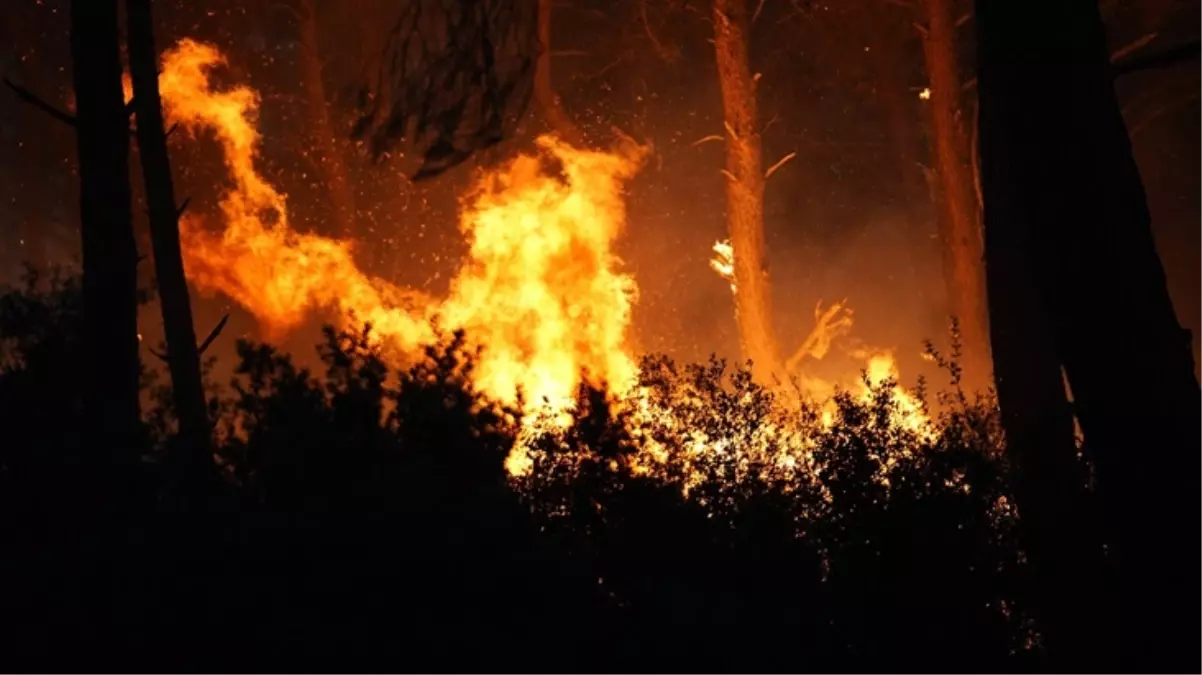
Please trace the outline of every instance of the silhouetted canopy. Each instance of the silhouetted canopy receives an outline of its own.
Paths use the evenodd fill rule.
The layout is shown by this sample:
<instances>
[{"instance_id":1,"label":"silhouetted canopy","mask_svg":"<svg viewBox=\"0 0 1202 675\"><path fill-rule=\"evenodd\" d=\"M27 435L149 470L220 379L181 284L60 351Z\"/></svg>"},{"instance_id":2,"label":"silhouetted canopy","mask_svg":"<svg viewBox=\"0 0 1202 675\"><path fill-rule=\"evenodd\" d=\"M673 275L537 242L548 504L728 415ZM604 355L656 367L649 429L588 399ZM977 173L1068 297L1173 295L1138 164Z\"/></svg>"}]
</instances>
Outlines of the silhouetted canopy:
<instances>
[{"instance_id":1,"label":"silhouetted canopy","mask_svg":"<svg viewBox=\"0 0 1202 675\"><path fill-rule=\"evenodd\" d=\"M423 153L423 161L415 179L431 177L461 163L477 151L490 147L504 138L525 109L531 95L537 51L537 3L506 0L401 0L398 19L391 28L371 82L360 89L358 100L361 116L353 130L354 139L366 141L369 152L377 158L408 140Z\"/></svg>"}]
</instances>

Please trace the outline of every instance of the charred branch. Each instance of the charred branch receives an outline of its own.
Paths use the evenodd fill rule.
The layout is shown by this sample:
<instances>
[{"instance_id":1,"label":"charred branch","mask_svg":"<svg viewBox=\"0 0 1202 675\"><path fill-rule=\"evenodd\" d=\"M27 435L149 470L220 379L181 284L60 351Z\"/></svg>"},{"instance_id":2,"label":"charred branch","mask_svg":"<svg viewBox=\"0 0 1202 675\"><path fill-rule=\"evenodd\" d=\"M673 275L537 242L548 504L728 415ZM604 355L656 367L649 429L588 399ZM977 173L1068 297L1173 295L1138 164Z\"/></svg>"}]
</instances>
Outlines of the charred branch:
<instances>
[{"instance_id":1,"label":"charred branch","mask_svg":"<svg viewBox=\"0 0 1202 675\"><path fill-rule=\"evenodd\" d=\"M44 112L53 118L73 128L76 128L76 118L52 105L25 88L13 82L9 78L4 78L5 85L11 89L20 99Z\"/></svg>"}]
</instances>

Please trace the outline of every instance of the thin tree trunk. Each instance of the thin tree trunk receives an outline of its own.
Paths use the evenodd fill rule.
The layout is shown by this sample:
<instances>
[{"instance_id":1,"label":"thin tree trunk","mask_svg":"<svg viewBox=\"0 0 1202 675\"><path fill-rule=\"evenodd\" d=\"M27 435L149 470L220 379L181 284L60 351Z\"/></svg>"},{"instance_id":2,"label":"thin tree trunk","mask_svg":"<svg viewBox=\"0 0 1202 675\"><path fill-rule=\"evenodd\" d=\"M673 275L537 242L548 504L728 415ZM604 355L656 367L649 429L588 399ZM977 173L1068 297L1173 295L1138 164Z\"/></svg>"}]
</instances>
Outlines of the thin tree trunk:
<instances>
[{"instance_id":1,"label":"thin tree trunk","mask_svg":"<svg viewBox=\"0 0 1202 675\"><path fill-rule=\"evenodd\" d=\"M129 168L129 120L124 101L120 55L117 0L74 0L71 4L71 49L76 112L83 270L84 334L87 367L85 382L89 418L95 432L95 449L108 453L117 463L135 462L141 434L139 411L140 372L137 315L137 252L133 233Z\"/></svg>"},{"instance_id":2,"label":"thin tree trunk","mask_svg":"<svg viewBox=\"0 0 1202 675\"><path fill-rule=\"evenodd\" d=\"M757 122L756 86L749 65L748 34L750 26L744 0L715 0L713 16L716 55L725 121L727 222L734 259L735 300L740 341L744 356L753 361L753 373L761 382L768 383L783 379L782 361L772 322L770 281L765 255L763 200L765 182L761 156L761 140Z\"/></svg>"},{"instance_id":3,"label":"thin tree trunk","mask_svg":"<svg viewBox=\"0 0 1202 675\"><path fill-rule=\"evenodd\" d=\"M1198 478L1202 456L1199 445L1202 404L1187 337L1175 318L1151 232L1146 200L1115 96L1102 23L1095 3L1084 0L1057 2L979 0L976 4L981 96L981 155L988 230L1004 224L989 215L1005 209L1011 226L1019 223L1030 238L1023 255L1050 315L1060 362L1064 365L1089 453L1095 461L1109 554L1117 572L1116 640L1094 640L1120 649L1119 670L1197 670L1199 546Z\"/></svg>"},{"instance_id":4,"label":"thin tree trunk","mask_svg":"<svg viewBox=\"0 0 1202 675\"><path fill-rule=\"evenodd\" d=\"M323 67L318 37L316 0L300 0L297 4L298 27L300 50L300 63L309 117L309 128L313 143L312 151L324 177L336 228L341 236L354 237L359 234L355 223L356 217L354 196L345 161L331 119L323 78Z\"/></svg>"},{"instance_id":5,"label":"thin tree trunk","mask_svg":"<svg viewBox=\"0 0 1202 675\"><path fill-rule=\"evenodd\" d=\"M539 54L536 63L534 90L534 96L547 121L558 136L569 144L579 147L584 147L584 136L564 110L560 99L553 86L551 48L552 0L538 0L538 20Z\"/></svg>"},{"instance_id":6,"label":"thin tree trunk","mask_svg":"<svg viewBox=\"0 0 1202 675\"><path fill-rule=\"evenodd\" d=\"M211 429L206 406L188 288L185 278L180 245L177 210L158 85L158 55L154 40L151 0L127 0L128 48L136 114L137 137L148 206L154 263L167 345L167 361L172 383L173 402L180 426L179 431L189 458L188 464L200 468L208 464L211 450Z\"/></svg>"},{"instance_id":7,"label":"thin tree trunk","mask_svg":"<svg viewBox=\"0 0 1202 675\"><path fill-rule=\"evenodd\" d=\"M923 40L924 58L929 79L930 97L928 101L932 154L938 189L934 190L943 246L945 284L951 311L958 318L964 347L965 374L969 386L987 385L989 366L989 342L983 257L983 244L967 139L962 121L960 78L957 71L956 32L949 0L925 0L927 27Z\"/></svg>"}]
</instances>

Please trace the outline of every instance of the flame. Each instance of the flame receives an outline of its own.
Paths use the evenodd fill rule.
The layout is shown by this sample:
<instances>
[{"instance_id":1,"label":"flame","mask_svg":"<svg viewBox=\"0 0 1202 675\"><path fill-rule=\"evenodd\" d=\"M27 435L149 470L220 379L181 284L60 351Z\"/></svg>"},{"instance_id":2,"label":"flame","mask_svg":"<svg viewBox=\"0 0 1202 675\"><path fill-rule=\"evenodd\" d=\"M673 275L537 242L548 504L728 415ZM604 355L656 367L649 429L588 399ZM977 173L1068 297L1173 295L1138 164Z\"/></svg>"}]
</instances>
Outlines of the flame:
<instances>
[{"instance_id":1,"label":"flame","mask_svg":"<svg viewBox=\"0 0 1202 675\"><path fill-rule=\"evenodd\" d=\"M579 150L547 136L538 140L538 155L524 155L483 176L467 200L460 226L470 245L467 258L453 280L449 297L440 302L363 273L355 264L352 243L294 231L289 225L287 199L254 169L260 140L256 124L259 96L245 85L218 92L211 84L210 71L226 62L215 47L185 39L164 55L160 88L168 118L193 134L208 129L216 135L235 186L221 198L222 232L212 234L197 217L180 223L188 279L199 289L226 294L256 316L271 337L296 329L314 310L334 311L348 327L370 322L375 335L395 351L406 354L438 340L434 324L450 331L462 329L480 351L473 386L501 402L516 404L523 396L530 408L567 410L582 379L623 392L634 384L636 368L625 341L632 305L637 293L634 279L617 271L620 262L611 251L625 220L622 186L640 168L644 150L633 146L610 153ZM562 179L546 168L548 159L561 165Z\"/></svg>"},{"instance_id":2,"label":"flame","mask_svg":"<svg viewBox=\"0 0 1202 675\"><path fill-rule=\"evenodd\" d=\"M329 307L372 324L382 334L388 334L411 349L432 338L433 332L418 309L427 303L419 294L364 275L354 264L351 243L293 231L289 226L287 198L259 175L255 163L261 138L256 126L259 102L258 94L244 85L217 92L210 83L210 70L225 63L224 57L212 46L186 39L164 54L160 86L166 118L193 135L209 129L217 138L234 185L222 198L220 206L224 228L218 235L208 231L202 219L187 214L180 220L181 240L189 280L201 291L220 291L256 315L269 337L277 338L300 325L312 311Z\"/></svg>"},{"instance_id":3,"label":"flame","mask_svg":"<svg viewBox=\"0 0 1202 675\"><path fill-rule=\"evenodd\" d=\"M732 293L737 293L737 287L735 282L734 265L734 255L733 248L729 240L723 240L715 243L712 248L715 255L709 262L710 267L720 276L729 282Z\"/></svg>"},{"instance_id":4,"label":"flame","mask_svg":"<svg viewBox=\"0 0 1202 675\"><path fill-rule=\"evenodd\" d=\"M616 400L632 405L634 417L686 435L685 453L725 452L735 441L729 438L702 438L685 429L677 411L649 404L648 392L636 388L637 370L627 337L637 286L612 250L625 224L624 184L638 172L647 151L629 142L611 152L582 151L552 137L538 138L535 150L483 174L465 199L459 226L470 247L445 299L431 298L364 273L354 262L354 243L292 230L286 196L264 179L255 168L261 137L257 128L259 95L246 85L216 90L209 76L226 61L216 48L186 38L164 54L160 88L168 121L192 136L211 132L218 142L233 184L221 198L219 224L189 214L180 221L181 240L189 282L201 292L224 294L255 315L270 340L285 335L316 313L327 313L351 330L367 321L388 355L407 357L460 328L478 355L472 385L490 398L523 408L525 422L507 466L516 475L528 466L525 441L549 424L565 424L580 382L607 387ZM808 452L807 440L790 424L764 424L738 443L754 448L788 447L776 460L792 467ZM717 242L709 265L733 285L733 252L729 242ZM868 381L878 382L897 373L890 354L880 353L868 359ZM839 303L825 313L815 310L820 334L830 322L830 340L850 327L850 319L833 320L844 308ZM908 424L921 425L925 419L919 403L899 388L897 396ZM654 465L657 449L652 442L646 462ZM829 345L815 345L818 359Z\"/></svg>"}]
</instances>

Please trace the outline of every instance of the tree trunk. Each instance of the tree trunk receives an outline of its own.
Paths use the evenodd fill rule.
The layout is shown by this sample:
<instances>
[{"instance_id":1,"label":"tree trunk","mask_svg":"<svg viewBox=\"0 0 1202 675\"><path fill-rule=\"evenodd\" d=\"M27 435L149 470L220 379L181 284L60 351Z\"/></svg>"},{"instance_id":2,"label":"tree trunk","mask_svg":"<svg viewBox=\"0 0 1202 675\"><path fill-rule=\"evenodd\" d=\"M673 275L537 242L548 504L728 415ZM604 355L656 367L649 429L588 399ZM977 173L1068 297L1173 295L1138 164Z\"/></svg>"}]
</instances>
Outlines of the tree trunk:
<instances>
[{"instance_id":1,"label":"tree trunk","mask_svg":"<svg viewBox=\"0 0 1202 675\"><path fill-rule=\"evenodd\" d=\"M1145 197L1115 96L1102 23L1095 3L1081 0L1053 3L1013 0L1006 2L977 1L982 177L985 189L987 231L1007 222L989 216L1003 210L1012 226L1021 225L1029 239L1022 254L1051 318L1059 358L1067 374L1089 455L1094 459L1110 559L1117 569L1115 618L1121 670L1195 671L1199 666L1196 638L1200 628L1197 609L1199 554L1198 478L1202 456L1199 445L1202 402L1186 334L1176 320L1153 241Z\"/></svg>"},{"instance_id":2,"label":"tree trunk","mask_svg":"<svg viewBox=\"0 0 1202 675\"><path fill-rule=\"evenodd\" d=\"M551 42L552 0L538 0L538 23L539 51L536 66L534 89L534 96L547 121L556 134L563 140L576 147L584 147L585 139L579 129L567 114L553 86L552 75Z\"/></svg>"},{"instance_id":3,"label":"tree trunk","mask_svg":"<svg viewBox=\"0 0 1202 675\"><path fill-rule=\"evenodd\" d=\"M128 48L136 114L137 137L150 219L150 226L154 263L167 345L167 361L172 383L173 402L179 422L179 431L189 458L187 464L201 470L210 462L211 432L201 377L200 362L180 246L177 209L163 121L158 81L158 55L154 41L151 0L127 0Z\"/></svg>"},{"instance_id":4,"label":"tree trunk","mask_svg":"<svg viewBox=\"0 0 1202 675\"><path fill-rule=\"evenodd\" d=\"M928 101L932 158L938 181L934 192L943 246L945 284L951 311L958 318L964 347L964 365L967 384L974 387L988 385L989 343L983 258L983 244L967 139L962 120L960 79L957 71L956 32L949 0L925 0L928 27L923 38L923 53L929 80L930 97Z\"/></svg>"},{"instance_id":5,"label":"tree trunk","mask_svg":"<svg viewBox=\"0 0 1202 675\"><path fill-rule=\"evenodd\" d=\"M300 51L300 64L309 116L309 128L313 143L312 152L325 180L335 227L340 236L357 237L355 201L345 161L331 119L323 78L323 66L318 38L316 0L300 0L297 4L298 28Z\"/></svg>"},{"instance_id":6,"label":"tree trunk","mask_svg":"<svg viewBox=\"0 0 1202 675\"><path fill-rule=\"evenodd\" d=\"M753 373L763 383L784 383L781 357L772 322L770 281L765 255L763 203L765 181L761 157L761 140L757 122L756 85L749 67L748 34L750 26L744 0L715 0L713 16L716 55L725 121L727 222L734 262L735 301L740 342L744 357L753 360Z\"/></svg>"},{"instance_id":7,"label":"tree trunk","mask_svg":"<svg viewBox=\"0 0 1202 675\"><path fill-rule=\"evenodd\" d=\"M140 444L139 387L140 373L137 316L137 252L133 233L129 168L129 117L125 107L120 56L117 0L74 0L70 5L71 26L70 37L76 112L83 270L84 340L88 370L84 373L89 418L96 434L94 448L108 453L118 464L136 461Z\"/></svg>"}]
</instances>

